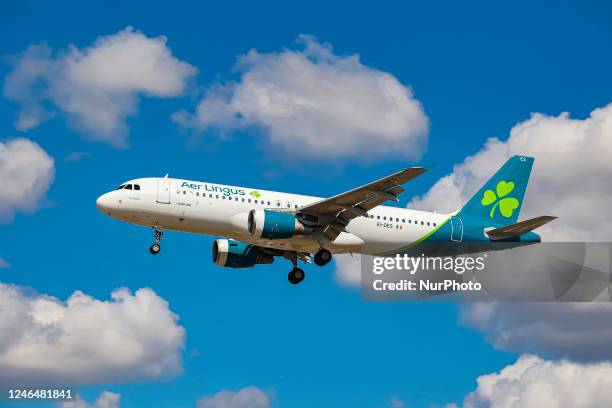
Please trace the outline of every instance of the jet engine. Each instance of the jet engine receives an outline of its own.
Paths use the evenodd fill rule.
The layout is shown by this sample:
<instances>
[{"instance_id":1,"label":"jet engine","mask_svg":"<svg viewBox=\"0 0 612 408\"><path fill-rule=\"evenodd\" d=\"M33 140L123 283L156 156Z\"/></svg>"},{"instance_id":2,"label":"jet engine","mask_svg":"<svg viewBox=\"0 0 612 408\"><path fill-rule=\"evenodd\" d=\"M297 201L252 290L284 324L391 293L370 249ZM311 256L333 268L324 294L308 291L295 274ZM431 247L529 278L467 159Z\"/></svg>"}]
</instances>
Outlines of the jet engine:
<instances>
[{"instance_id":1,"label":"jet engine","mask_svg":"<svg viewBox=\"0 0 612 408\"><path fill-rule=\"evenodd\" d=\"M312 233L312 228L305 226L296 218L295 214L269 210L250 210L248 217L248 233L255 238L260 238L273 240L276 239L287 239L297 235L303 235Z\"/></svg>"},{"instance_id":2,"label":"jet engine","mask_svg":"<svg viewBox=\"0 0 612 408\"><path fill-rule=\"evenodd\" d=\"M218 239L213 243L212 252L212 256L213 262L220 266L232 268L245 268L252 267L257 264L270 264L274 261L272 256L261 251L257 246L233 240L223 239Z\"/></svg>"}]
</instances>

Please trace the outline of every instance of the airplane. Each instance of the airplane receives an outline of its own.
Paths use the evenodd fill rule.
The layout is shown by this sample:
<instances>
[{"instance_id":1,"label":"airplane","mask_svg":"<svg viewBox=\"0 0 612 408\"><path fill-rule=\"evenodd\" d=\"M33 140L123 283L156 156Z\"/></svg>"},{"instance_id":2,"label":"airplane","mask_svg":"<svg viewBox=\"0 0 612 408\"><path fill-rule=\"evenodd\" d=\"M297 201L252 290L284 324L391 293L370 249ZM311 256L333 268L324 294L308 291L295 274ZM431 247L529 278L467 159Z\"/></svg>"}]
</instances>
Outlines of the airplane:
<instances>
[{"instance_id":1,"label":"airplane","mask_svg":"<svg viewBox=\"0 0 612 408\"><path fill-rule=\"evenodd\" d=\"M398 195L405 191L402 185L427 171L426 167L410 167L360 187L326 198L172 178L139 178L124 182L117 189L101 195L95 203L102 213L125 222L154 228L154 242L149 248L152 255L161 251L160 243L164 230L171 230L224 237L213 241L212 261L221 267L245 268L272 263L277 256L290 260L293 266L288 275L289 283L299 284L306 275L298 265L298 261L324 266L332 260L332 254L353 253L372 255L389 255L407 252L422 244L509 242L519 244L539 243L542 239L533 230L555 219L550 215L517 222L534 159L526 156L512 156L494 175L460 210L445 214L381 205L387 201L398 202Z\"/></svg>"}]
</instances>

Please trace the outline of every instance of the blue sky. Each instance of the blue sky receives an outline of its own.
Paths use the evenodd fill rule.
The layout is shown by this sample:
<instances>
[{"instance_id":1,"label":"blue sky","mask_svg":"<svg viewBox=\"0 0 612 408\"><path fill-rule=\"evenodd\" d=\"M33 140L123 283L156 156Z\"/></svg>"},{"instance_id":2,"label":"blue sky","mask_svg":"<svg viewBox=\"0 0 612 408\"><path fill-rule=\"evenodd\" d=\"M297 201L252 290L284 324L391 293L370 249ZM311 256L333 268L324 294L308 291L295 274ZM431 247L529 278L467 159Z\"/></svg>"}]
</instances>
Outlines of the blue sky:
<instances>
[{"instance_id":1,"label":"blue sky","mask_svg":"<svg viewBox=\"0 0 612 408\"><path fill-rule=\"evenodd\" d=\"M60 115L23 134L14 128L18 105L0 97L0 139L24 136L39 144L55 160L56 176L38 211L31 213L18 212L13 222L0 226L0 253L13 267L0 270L0 280L64 299L78 289L98 299L107 299L113 289L150 287L167 302L187 332L182 373L162 380L90 385L78 388L85 399L92 400L104 389L120 393L122 406L188 407L203 395L254 385L271 393L274 407L387 407L393 395L412 408L459 401L475 387L475 378L513 363L520 353L495 350L482 333L459 324L458 305L450 303L363 303L358 290L336 283L333 266L323 269L307 266L307 279L295 288L286 282L287 261L245 270L223 270L210 263L211 237L169 232L164 238L162 254L153 258L148 252L153 232L105 217L95 209L95 198L129 178L163 175L324 196L332 195L416 163L437 163L433 172L411 182L399 206L427 190L467 156L476 153L490 136L506 139L511 128L535 112L556 116L565 111L580 119L609 102L612 89L610 5L603 2L492 4L488 2L464 4L327 3L253 5L244 1L225 6L179 2L157 6L148 2L4 2L0 3L2 55L15 55L44 40L51 48L86 47L101 35L113 35L128 25L150 37L166 36L173 55L199 69L185 95L172 98L141 98L137 113L127 119L129 148L118 149L105 143L89 141ZM350 157L333 160L289 158L263 141L265 131L246 129L221 138L213 128L200 133L180 128L169 116L182 108L192 113L208 85L240 79L232 69L238 57L253 47L263 54L295 47L295 39L303 32L331 44L336 55L359 54L363 65L388 73L413 90L430 121L428 146L421 160L412 160L390 153L372 160ZM64 160L72 152L87 152L79 162ZM0 75L5 78L12 68L7 59L0 67Z\"/></svg>"}]
</instances>

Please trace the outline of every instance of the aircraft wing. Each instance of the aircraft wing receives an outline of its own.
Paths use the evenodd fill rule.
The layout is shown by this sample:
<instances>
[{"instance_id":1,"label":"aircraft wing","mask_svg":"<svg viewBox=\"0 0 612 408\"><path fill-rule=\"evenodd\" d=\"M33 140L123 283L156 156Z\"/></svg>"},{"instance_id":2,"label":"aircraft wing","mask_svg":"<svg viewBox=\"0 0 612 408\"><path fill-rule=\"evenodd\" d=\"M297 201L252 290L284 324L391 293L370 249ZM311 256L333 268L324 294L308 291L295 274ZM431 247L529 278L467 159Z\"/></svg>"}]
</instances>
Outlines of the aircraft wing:
<instances>
[{"instance_id":1,"label":"aircraft wing","mask_svg":"<svg viewBox=\"0 0 612 408\"><path fill-rule=\"evenodd\" d=\"M366 212L388 200L398 201L397 195L405 191L401 185L413 179L426 171L426 167L410 167L368 184L300 208L297 214L305 214L317 217L325 235L328 239L333 240L341 233L351 220L359 216L368 216Z\"/></svg>"}]
</instances>

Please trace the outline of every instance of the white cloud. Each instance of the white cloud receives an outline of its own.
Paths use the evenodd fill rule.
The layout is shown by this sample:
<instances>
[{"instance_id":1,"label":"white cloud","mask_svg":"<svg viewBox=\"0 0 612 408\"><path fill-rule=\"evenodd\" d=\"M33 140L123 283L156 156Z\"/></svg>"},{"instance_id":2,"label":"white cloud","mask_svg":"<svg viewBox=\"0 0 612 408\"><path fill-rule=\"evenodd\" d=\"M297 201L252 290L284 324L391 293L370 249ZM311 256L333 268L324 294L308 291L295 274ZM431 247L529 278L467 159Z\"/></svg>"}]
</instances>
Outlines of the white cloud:
<instances>
[{"instance_id":1,"label":"white cloud","mask_svg":"<svg viewBox=\"0 0 612 408\"><path fill-rule=\"evenodd\" d=\"M78 162L86 158L91 156L91 153L79 151L74 151L76 152L71 152L65 156L64 161L67 162Z\"/></svg>"},{"instance_id":2,"label":"white cloud","mask_svg":"<svg viewBox=\"0 0 612 408\"><path fill-rule=\"evenodd\" d=\"M137 113L139 95L163 98L177 96L184 92L188 80L197 72L194 67L174 57L163 36L152 38L128 27L113 35L100 37L90 46L82 49L72 46L54 54L51 48L44 44L31 46L23 53L13 59L14 69L6 78L4 86L4 96L20 105L21 109L16 125L18 130L26 131L55 115L42 106L50 101L65 115L73 126L84 131L89 139L104 141L116 146L125 146L126 118Z\"/></svg>"},{"instance_id":3,"label":"white cloud","mask_svg":"<svg viewBox=\"0 0 612 408\"><path fill-rule=\"evenodd\" d=\"M66 402L58 404L58 407L63 408L120 408L120 394L107 391L103 391L97 399L91 404L88 403L79 396L78 395L76 401Z\"/></svg>"},{"instance_id":4,"label":"white cloud","mask_svg":"<svg viewBox=\"0 0 612 408\"><path fill-rule=\"evenodd\" d=\"M333 54L330 44L318 42L313 36L300 35L299 40L304 46L303 50L285 50L274 53L260 53L253 49L239 59L236 69L241 72L240 82L211 86L193 116L183 111L175 113L174 119L182 125L201 129L214 128L228 131L253 127L261 129L271 145L298 158L302 156L319 159L346 157L372 158L392 154L400 157L419 158L426 145L429 122L419 101L415 99L410 89L399 82L393 75L362 65L358 55L340 56Z\"/></svg>"},{"instance_id":5,"label":"white cloud","mask_svg":"<svg viewBox=\"0 0 612 408\"><path fill-rule=\"evenodd\" d=\"M157 379L178 373L181 369L180 353L184 347L184 328L177 324L178 317L168 308L168 303L149 288L140 289L133 294L125 288L114 290L109 301L97 300L78 291L74 293L64 302L46 295L27 295L22 288L0 283L0 384L48 383L79 384Z\"/></svg>"},{"instance_id":6,"label":"white cloud","mask_svg":"<svg viewBox=\"0 0 612 408\"><path fill-rule=\"evenodd\" d=\"M491 408L589 408L608 407L612 398L612 363L604 363L585 365L564 361L555 362L543 360L537 357L529 355L524 355L515 363L504 368L500 372L481 376L477 380L478 385L475 391L467 395L463 403L463 407L468 408L486 407Z\"/></svg>"},{"instance_id":7,"label":"white cloud","mask_svg":"<svg viewBox=\"0 0 612 408\"><path fill-rule=\"evenodd\" d=\"M39 145L25 138L14 138L4 142L0 141L0 186L0 222L11 222L16 211L30 212L35 210L54 179L55 170L54 161Z\"/></svg>"},{"instance_id":8,"label":"white cloud","mask_svg":"<svg viewBox=\"0 0 612 408\"><path fill-rule=\"evenodd\" d=\"M196 406L198 408L269 408L271 404L269 396L262 390L254 386L249 386L236 391L223 390L211 396L205 396L198 400Z\"/></svg>"},{"instance_id":9,"label":"white cloud","mask_svg":"<svg viewBox=\"0 0 612 408\"><path fill-rule=\"evenodd\" d=\"M483 331L496 348L501 349L582 361L612 360L612 303L512 303L481 302L464 305L461 311L461 321Z\"/></svg>"},{"instance_id":10,"label":"white cloud","mask_svg":"<svg viewBox=\"0 0 612 408\"><path fill-rule=\"evenodd\" d=\"M361 254L338 254L333 257L335 264L335 277L338 282L344 285L354 287L359 287L361 283Z\"/></svg>"},{"instance_id":11,"label":"white cloud","mask_svg":"<svg viewBox=\"0 0 612 408\"><path fill-rule=\"evenodd\" d=\"M512 154L533 155L536 159L530 180L521 218L543 215L553 215L561 218L540 230L545 240L604 241L612 239L612 219L609 209L612 198L612 184L609 179L612 171L612 104L594 111L584 120L570 118L567 112L555 117L535 113L530 119L513 126L508 140L490 139L478 153L465 159L463 163L455 166L453 173L441 179L423 196L414 199L407 207L448 212L459 209Z\"/></svg>"}]
</instances>

